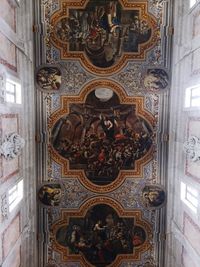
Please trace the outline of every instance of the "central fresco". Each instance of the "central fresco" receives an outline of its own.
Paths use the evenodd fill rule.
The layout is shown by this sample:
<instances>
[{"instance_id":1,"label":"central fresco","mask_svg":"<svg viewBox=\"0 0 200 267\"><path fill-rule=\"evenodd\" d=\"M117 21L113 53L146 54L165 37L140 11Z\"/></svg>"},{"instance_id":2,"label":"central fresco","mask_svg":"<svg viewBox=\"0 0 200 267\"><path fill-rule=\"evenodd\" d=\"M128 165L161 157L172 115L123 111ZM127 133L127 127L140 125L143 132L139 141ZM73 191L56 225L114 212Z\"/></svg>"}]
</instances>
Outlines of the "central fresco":
<instances>
[{"instance_id":1,"label":"central fresco","mask_svg":"<svg viewBox=\"0 0 200 267\"><path fill-rule=\"evenodd\" d=\"M151 123L142 116L146 113L141 109L141 115L138 109L139 101L143 99L132 99L133 104L125 104L121 103L118 95L110 89L106 88L99 88L91 91L87 96L84 103L77 104L68 102L69 113L61 117L54 125L51 133L52 139L52 145L54 149L60 156L62 162L64 158L68 164L68 170L83 170L86 177L93 183L97 185L106 185L115 181L118 175L121 170L135 170L141 159L147 155L152 145L153 132ZM151 115L146 112L152 120Z\"/></svg>"},{"instance_id":2,"label":"central fresco","mask_svg":"<svg viewBox=\"0 0 200 267\"><path fill-rule=\"evenodd\" d=\"M161 255L164 244L165 229L161 222L165 215L166 192L165 157L167 142L167 107L170 84L169 61L170 37L167 31L170 24L168 16L170 5L168 1L156 0L143 1L109 0L78 0L74 1L58 0L37 1L38 13L36 17L36 86L38 111L37 118L38 172L39 263L39 267L96 267L162 267L164 260Z\"/></svg>"}]
</instances>

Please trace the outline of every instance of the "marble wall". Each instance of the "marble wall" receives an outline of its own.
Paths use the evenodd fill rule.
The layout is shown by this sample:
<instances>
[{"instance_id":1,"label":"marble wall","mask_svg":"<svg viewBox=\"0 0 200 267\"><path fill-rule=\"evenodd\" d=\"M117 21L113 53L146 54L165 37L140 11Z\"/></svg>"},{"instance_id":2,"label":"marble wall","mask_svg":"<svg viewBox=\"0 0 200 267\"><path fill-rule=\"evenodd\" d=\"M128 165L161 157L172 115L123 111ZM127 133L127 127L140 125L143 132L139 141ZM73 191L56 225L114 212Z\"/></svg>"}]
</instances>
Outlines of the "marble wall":
<instances>
[{"instance_id":1,"label":"marble wall","mask_svg":"<svg viewBox=\"0 0 200 267\"><path fill-rule=\"evenodd\" d=\"M200 2L191 8L189 1L175 1L174 16L174 40L173 45L174 49L173 54L173 74L171 96L170 125L169 140L169 157L168 180L168 212L167 217L168 223L166 257L166 266L173 267L179 267L200 266L200 260L199 244L200 236L200 180L200 160L191 160L191 155L185 154L184 144L191 136L200 137L200 126L199 122L200 118L200 104L198 96L200 89L200 74L199 70L200 62L200 36L199 32ZM196 153L196 150L191 147L192 153Z\"/></svg>"},{"instance_id":2,"label":"marble wall","mask_svg":"<svg viewBox=\"0 0 200 267\"><path fill-rule=\"evenodd\" d=\"M36 247L36 217L35 192L35 129L33 71L33 59L32 55L33 51L32 46L33 42L32 37L32 10L31 1L20 1L20 5L16 0L2 0L0 7L0 41L1 45L0 50L0 145L2 145L7 137L13 133L17 133L25 140L25 144L19 156L8 158L1 151L0 160L0 246L0 265L4 267L37 266ZM23 178L24 195L22 200L13 210L9 210L9 197L8 192L14 186ZM7 85L8 81L13 82L18 90L18 94L13 103L9 102L7 92L8 88Z\"/></svg>"}]
</instances>

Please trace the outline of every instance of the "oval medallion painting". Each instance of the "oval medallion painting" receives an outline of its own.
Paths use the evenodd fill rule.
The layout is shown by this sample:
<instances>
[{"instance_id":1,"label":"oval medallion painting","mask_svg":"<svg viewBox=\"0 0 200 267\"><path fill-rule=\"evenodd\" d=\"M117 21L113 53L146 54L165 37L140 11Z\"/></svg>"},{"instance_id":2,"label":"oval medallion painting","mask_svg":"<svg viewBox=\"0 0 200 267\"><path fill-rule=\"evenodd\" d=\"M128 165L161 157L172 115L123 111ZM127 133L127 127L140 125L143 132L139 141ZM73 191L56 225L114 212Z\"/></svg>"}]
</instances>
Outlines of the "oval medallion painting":
<instances>
[{"instance_id":1,"label":"oval medallion painting","mask_svg":"<svg viewBox=\"0 0 200 267\"><path fill-rule=\"evenodd\" d=\"M160 92L169 87L169 76L165 70L161 69L148 69L145 74L142 80L143 85L146 90L154 92Z\"/></svg>"},{"instance_id":2,"label":"oval medallion painting","mask_svg":"<svg viewBox=\"0 0 200 267\"><path fill-rule=\"evenodd\" d=\"M59 206L61 200L62 194L62 192L60 184L46 184L41 187L38 193L38 197L42 204L49 206Z\"/></svg>"},{"instance_id":3,"label":"oval medallion painting","mask_svg":"<svg viewBox=\"0 0 200 267\"><path fill-rule=\"evenodd\" d=\"M144 206L148 209L154 209L161 208L165 203L166 198L166 194L164 190L161 186L157 185L146 185L142 191L142 202Z\"/></svg>"},{"instance_id":4,"label":"oval medallion painting","mask_svg":"<svg viewBox=\"0 0 200 267\"><path fill-rule=\"evenodd\" d=\"M36 81L39 88L45 91L55 91L60 89L61 83L61 72L58 67L52 66L44 66L37 71L36 76Z\"/></svg>"},{"instance_id":5,"label":"oval medallion painting","mask_svg":"<svg viewBox=\"0 0 200 267\"><path fill-rule=\"evenodd\" d=\"M85 257L86 261L90 263L94 266L102 267L107 266L114 262L118 255L133 255L134 250L143 245L147 239L147 235L145 231L142 227L135 225L135 218L120 217L117 213L110 205L99 204L89 209L84 217L80 218L69 218L69 225L63 225L59 227L56 233L56 241L61 247L58 248L66 247L70 256L73 255L81 255Z\"/></svg>"},{"instance_id":6,"label":"oval medallion painting","mask_svg":"<svg viewBox=\"0 0 200 267\"><path fill-rule=\"evenodd\" d=\"M52 131L52 145L56 152L64 159L68 161L70 170L83 170L89 181L96 185L107 185L114 182L121 170L133 170L137 161L144 157L149 151L152 145L152 136L153 134L151 125L142 117L137 112L136 104L121 104L118 96L113 90L105 88L90 91L86 98L85 103L69 103L69 113L58 120L55 124Z\"/></svg>"}]
</instances>

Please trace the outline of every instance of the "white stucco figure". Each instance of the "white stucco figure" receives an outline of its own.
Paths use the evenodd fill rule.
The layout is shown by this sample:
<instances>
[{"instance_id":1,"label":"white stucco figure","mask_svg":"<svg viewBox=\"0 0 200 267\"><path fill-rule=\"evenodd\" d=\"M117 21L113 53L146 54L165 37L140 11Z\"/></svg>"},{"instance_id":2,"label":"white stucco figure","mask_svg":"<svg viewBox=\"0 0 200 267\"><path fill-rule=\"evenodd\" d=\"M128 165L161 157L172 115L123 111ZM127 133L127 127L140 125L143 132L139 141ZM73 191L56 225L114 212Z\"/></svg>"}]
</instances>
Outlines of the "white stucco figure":
<instances>
[{"instance_id":1,"label":"white stucco figure","mask_svg":"<svg viewBox=\"0 0 200 267\"><path fill-rule=\"evenodd\" d=\"M8 161L9 160L13 159L20 155L21 151L25 144L25 140L18 134L16 133L12 133L8 135L3 139L2 145L1 143L0 148L0 155L5 157Z\"/></svg>"},{"instance_id":2,"label":"white stucco figure","mask_svg":"<svg viewBox=\"0 0 200 267\"><path fill-rule=\"evenodd\" d=\"M199 138L195 136L191 136L184 144L184 149L186 153L193 162L200 160L200 138Z\"/></svg>"}]
</instances>

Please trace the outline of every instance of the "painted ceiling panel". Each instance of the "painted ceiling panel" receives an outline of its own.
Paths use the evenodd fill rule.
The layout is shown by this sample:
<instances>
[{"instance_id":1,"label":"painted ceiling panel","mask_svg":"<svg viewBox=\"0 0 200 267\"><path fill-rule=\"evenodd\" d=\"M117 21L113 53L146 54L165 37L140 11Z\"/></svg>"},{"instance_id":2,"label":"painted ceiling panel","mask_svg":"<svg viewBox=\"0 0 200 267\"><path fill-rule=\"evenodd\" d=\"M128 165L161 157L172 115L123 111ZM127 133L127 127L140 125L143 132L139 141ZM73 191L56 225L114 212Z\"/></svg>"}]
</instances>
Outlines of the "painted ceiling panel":
<instances>
[{"instance_id":1,"label":"painted ceiling panel","mask_svg":"<svg viewBox=\"0 0 200 267\"><path fill-rule=\"evenodd\" d=\"M165 215L166 193L165 188L166 182L167 124L168 99L170 84L170 63L171 19L168 15L171 7L171 2L161 0L141 1L122 1L98 0L66 1L59 0L41 1L37 0L35 6L37 11L35 17L36 79L38 115L37 119L38 163L38 192L39 258L40 266L124 266L150 267L163 265L163 251L165 231L164 219Z\"/></svg>"}]
</instances>

